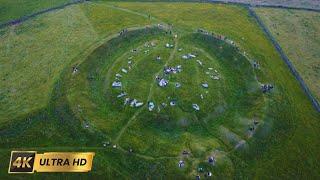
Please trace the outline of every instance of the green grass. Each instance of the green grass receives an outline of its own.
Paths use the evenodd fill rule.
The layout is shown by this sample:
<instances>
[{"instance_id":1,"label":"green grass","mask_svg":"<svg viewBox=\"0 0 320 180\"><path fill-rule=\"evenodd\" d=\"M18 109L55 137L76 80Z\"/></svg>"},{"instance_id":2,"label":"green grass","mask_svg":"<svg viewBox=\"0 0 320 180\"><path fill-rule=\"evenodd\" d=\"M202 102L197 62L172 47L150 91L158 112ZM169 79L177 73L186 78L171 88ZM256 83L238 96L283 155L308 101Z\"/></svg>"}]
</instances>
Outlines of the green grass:
<instances>
[{"instance_id":1,"label":"green grass","mask_svg":"<svg viewBox=\"0 0 320 180\"><path fill-rule=\"evenodd\" d=\"M294 10L282 10L267 8L255 8L256 11L270 30L273 35L277 40L302 77L305 81L315 97L320 101L320 60L319 62L320 55L319 51L320 45L320 40L316 37L320 36L320 14L315 12L311 12Z\"/></svg>"},{"instance_id":2,"label":"green grass","mask_svg":"<svg viewBox=\"0 0 320 180\"><path fill-rule=\"evenodd\" d=\"M63 68L86 49L112 34L126 27L149 25L149 20L141 16L136 16L129 18L131 14L126 12L92 4L87 5L77 5L66 8L62 10L39 16L32 21L28 21L18 26L9 27L1 30L0 42L1 62L1 70L0 74L2 78L0 84L1 88L0 97L1 106L0 109L0 123L22 116L30 112L38 110L45 107L48 102L53 85ZM119 21L112 17L126 17L126 21ZM32 34L38 34L34 37Z\"/></svg>"},{"instance_id":3,"label":"green grass","mask_svg":"<svg viewBox=\"0 0 320 180\"><path fill-rule=\"evenodd\" d=\"M49 0L51 1L43 0L35 0L31 1L27 0L0 0L0 23L2 23L15 19L21 18L21 17L35 13L39 11L53 7L59 6L69 2L72 2L72 0Z\"/></svg>"},{"instance_id":4,"label":"green grass","mask_svg":"<svg viewBox=\"0 0 320 180\"><path fill-rule=\"evenodd\" d=\"M215 178L238 179L302 178L315 179L319 178L318 134L320 127L319 121L320 115L314 109L297 82L247 10L242 7L200 3L139 3L90 3L74 6L38 17L15 27L11 27L1 31L1 77L5 78L1 83L1 95L0 158L4 163L0 164L0 175L4 178L12 178L6 171L10 150L19 148L42 151L95 151L97 155L94 160L93 172L83 174L80 178L162 178L171 179L194 178L198 165L212 171ZM177 97L178 105L159 112L149 112L144 105L139 109L123 107L123 102L115 97L119 92L110 87L115 73L125 66L133 48L141 50L134 56L135 66L122 80L128 93L140 98L145 102L150 99L156 102L169 101L166 96ZM158 88L151 77L161 72L161 67L166 64L173 65L181 64L184 70L180 73L169 77L170 82L183 82L181 89L175 89L172 83L166 88ZM173 24L173 31L179 35L175 41L170 35L156 29L131 31L126 37L117 37L112 35L124 27L136 27L158 22ZM255 59L261 63L261 70L253 70L249 61L240 54L236 48L208 36L194 33L197 28L202 28L225 35L233 40L239 45L241 53L246 52L250 60ZM209 81L204 71L193 59L188 62L181 60L181 55L190 51L197 52L206 67L213 66L223 76L219 82ZM79 174L38 174L33 178L79 178ZM260 124L254 136L250 138L247 134L248 126L253 117L258 117ZM186 158L186 167L182 169L177 168L177 162L182 158L180 154L184 148L192 152L191 158ZM276 89L270 94L260 94L258 81L264 83L273 83ZM199 82L208 80L209 85L207 98L199 102L199 94L203 89L199 87ZM214 151L217 155L217 166L208 166L207 157ZM150 50L149 54L144 54L144 42L156 41L158 45ZM201 108L200 112L194 112L188 104L197 100ZM119 145L117 149L101 147L104 140ZM235 150L234 147L241 139L247 142L244 147ZM178 47L166 49L163 45L168 42L173 43ZM164 57L158 64L154 59L157 53ZM79 68L79 73L72 75L72 68L76 64ZM48 77L48 71L39 71L48 68L55 72ZM127 153L129 147L135 149L133 154ZM84 128L84 123L89 123L89 129ZM65 17L72 17L72 21L67 21ZM176 49L180 47L184 48L181 52ZM17 175L16 178L21 178L25 175ZM40 28L34 24L43 24ZM66 48L68 53L62 53ZM49 67L49 62L55 62ZM33 97L38 94L41 98ZM22 82L28 85L24 87Z\"/></svg>"}]
</instances>

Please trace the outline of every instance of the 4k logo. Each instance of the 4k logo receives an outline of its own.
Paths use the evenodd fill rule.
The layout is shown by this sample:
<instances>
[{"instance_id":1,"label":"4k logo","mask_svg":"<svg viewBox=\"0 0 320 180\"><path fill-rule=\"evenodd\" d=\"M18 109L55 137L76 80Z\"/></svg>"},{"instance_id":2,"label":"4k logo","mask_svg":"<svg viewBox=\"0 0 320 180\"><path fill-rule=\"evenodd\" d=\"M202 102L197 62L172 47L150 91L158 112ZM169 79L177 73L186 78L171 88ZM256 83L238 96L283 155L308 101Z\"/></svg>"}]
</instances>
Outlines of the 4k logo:
<instances>
[{"instance_id":1,"label":"4k logo","mask_svg":"<svg viewBox=\"0 0 320 180\"><path fill-rule=\"evenodd\" d=\"M33 173L34 169L34 164L36 152L34 151L12 151L11 153L11 157L9 167L8 173Z\"/></svg>"}]
</instances>

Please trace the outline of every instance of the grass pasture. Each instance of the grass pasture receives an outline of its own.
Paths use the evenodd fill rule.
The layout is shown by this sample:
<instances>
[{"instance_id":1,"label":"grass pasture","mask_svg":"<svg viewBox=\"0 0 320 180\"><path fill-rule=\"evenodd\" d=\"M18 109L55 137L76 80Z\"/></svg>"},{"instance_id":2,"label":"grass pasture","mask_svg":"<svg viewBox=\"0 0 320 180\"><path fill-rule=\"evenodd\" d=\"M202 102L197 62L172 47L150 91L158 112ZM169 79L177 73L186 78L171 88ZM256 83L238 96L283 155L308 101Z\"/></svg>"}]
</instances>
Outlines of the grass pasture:
<instances>
[{"instance_id":1,"label":"grass pasture","mask_svg":"<svg viewBox=\"0 0 320 180\"><path fill-rule=\"evenodd\" d=\"M294 10L280 10L269 8L255 8L256 11L270 30L294 65L311 90L313 94L320 101L320 61L319 63L320 55L319 49L320 47L320 42L319 38L320 32L320 14L315 12L311 12Z\"/></svg>"},{"instance_id":2,"label":"grass pasture","mask_svg":"<svg viewBox=\"0 0 320 180\"><path fill-rule=\"evenodd\" d=\"M127 179L131 177L142 179L192 179L199 174L203 179L207 171L212 172L212 179L280 179L299 178L316 179L320 176L319 145L320 115L315 110L292 75L258 25L245 8L240 6L202 3L185 3L103 2L99 1L70 6L64 9L45 14L16 26L1 29L0 38L1 83L0 106L0 161L0 177L7 179L14 177L6 173L10 150L15 149L46 151L96 151L93 169L89 174L35 174L34 179L65 178L106 178ZM195 33L198 28L221 34L235 41L236 47L205 34ZM116 98L124 90L129 96L145 103L137 109L124 104L125 97ZM181 73L165 75L163 71L164 66L182 66ZM154 27L145 29L145 25L158 23L172 24L172 32ZM260 90L260 83L272 83L275 87L271 93L263 94ZM121 74L122 89L112 88L116 72ZM159 87L155 79L156 74L169 80L167 87ZM196 54L196 58L186 60L181 57L188 53ZM217 161L215 166L209 164L207 159L214 155ZM254 119L260 121L253 132L249 131ZM117 32L124 28L129 28L129 32L119 37ZM147 101L155 102L155 109L149 112ZM260 69L253 68L252 64L254 60L260 63ZM178 160L184 160L185 168L178 168ZM192 103L198 103L200 111L192 109ZM218 75L220 80L209 78L211 74ZM200 86L204 82L209 83L207 89ZM181 155L183 150L190 152L188 156ZM17 175L13 178L31 177L26 175ZM176 101L176 106L169 106L172 100ZM166 48L166 43L173 44L172 48ZM73 74L72 67L77 67L78 71ZM176 82L182 83L180 88L175 87ZM199 167L203 168L205 172L198 172ZM133 63L129 71L129 60ZM122 68L128 69L127 73L123 72ZM155 60L159 54L161 60ZM195 60L201 60L202 66Z\"/></svg>"},{"instance_id":3,"label":"grass pasture","mask_svg":"<svg viewBox=\"0 0 320 180\"><path fill-rule=\"evenodd\" d=\"M50 8L62 5L73 1L71 0L52 0L48 1L38 0L33 1L23 0L7 1L9 0L1 0L0 3L0 23L4 23L14 19L18 19L22 17L23 16L29 15L37 12L41 10Z\"/></svg>"},{"instance_id":4,"label":"grass pasture","mask_svg":"<svg viewBox=\"0 0 320 180\"><path fill-rule=\"evenodd\" d=\"M1 58L1 78L2 76L0 97L1 104L0 119L0 123L22 116L30 112L38 110L45 107L49 100L53 85L64 67L68 64L81 53L79 49L84 50L109 36L126 27L142 26L150 23L147 18L140 16L135 16L120 22L112 17L130 17L131 14L126 12L109 8L105 6L98 6L94 4L86 5L75 5L44 15L39 16L32 21L28 21L18 26L12 26L1 30L0 44ZM37 34L37 36L32 36L32 34ZM96 16L102 18L95 18Z\"/></svg>"}]
</instances>

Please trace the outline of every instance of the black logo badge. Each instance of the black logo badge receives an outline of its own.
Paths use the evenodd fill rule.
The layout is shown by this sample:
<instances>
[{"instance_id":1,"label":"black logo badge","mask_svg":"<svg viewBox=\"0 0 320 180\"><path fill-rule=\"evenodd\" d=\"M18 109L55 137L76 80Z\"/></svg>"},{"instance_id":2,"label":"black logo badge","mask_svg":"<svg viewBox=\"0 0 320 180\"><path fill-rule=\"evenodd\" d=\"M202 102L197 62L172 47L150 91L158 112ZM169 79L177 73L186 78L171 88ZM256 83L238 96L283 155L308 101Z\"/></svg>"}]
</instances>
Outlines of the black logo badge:
<instances>
[{"instance_id":1,"label":"black logo badge","mask_svg":"<svg viewBox=\"0 0 320 180\"><path fill-rule=\"evenodd\" d=\"M13 151L11 152L11 156L8 173L33 173L34 171L34 165L36 153L35 151Z\"/></svg>"}]
</instances>

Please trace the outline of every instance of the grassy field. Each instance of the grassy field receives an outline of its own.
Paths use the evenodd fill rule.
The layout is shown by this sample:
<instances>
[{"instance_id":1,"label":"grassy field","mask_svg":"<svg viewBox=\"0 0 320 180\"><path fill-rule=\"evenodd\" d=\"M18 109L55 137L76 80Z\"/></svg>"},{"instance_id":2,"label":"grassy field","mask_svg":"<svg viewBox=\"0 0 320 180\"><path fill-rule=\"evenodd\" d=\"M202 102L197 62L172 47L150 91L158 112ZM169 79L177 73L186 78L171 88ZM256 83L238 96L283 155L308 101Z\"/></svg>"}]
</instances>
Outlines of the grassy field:
<instances>
[{"instance_id":1,"label":"grassy field","mask_svg":"<svg viewBox=\"0 0 320 180\"><path fill-rule=\"evenodd\" d=\"M41 10L46 9L53 7L62 5L69 2L72 2L72 0L52 0L48 1L44 0L36 0L32 1L24 0L0 0L0 23L3 23L11 20L20 18L23 16L32 14Z\"/></svg>"},{"instance_id":2,"label":"grassy field","mask_svg":"<svg viewBox=\"0 0 320 180\"><path fill-rule=\"evenodd\" d=\"M255 9L258 14L263 20L279 43L294 65L311 90L315 97L320 101L320 54L319 50L320 46L320 38L316 38L320 36L320 13L292 10L282 10L267 8L258 8Z\"/></svg>"},{"instance_id":3,"label":"grassy field","mask_svg":"<svg viewBox=\"0 0 320 180\"><path fill-rule=\"evenodd\" d=\"M1 75L2 79L1 84L0 100L1 104L0 111L0 124L7 121L37 110L45 107L48 102L53 85L63 68L74 58L91 45L95 44L102 39L126 27L142 26L150 23L147 17L139 16L130 17L130 13L93 4L86 5L77 5L71 6L63 10L56 11L52 13L40 16L33 21L29 21L18 26L12 26L1 30L0 42L1 62ZM125 20L120 22L115 17ZM35 37L31 34L37 34Z\"/></svg>"},{"instance_id":4,"label":"grassy field","mask_svg":"<svg viewBox=\"0 0 320 180\"><path fill-rule=\"evenodd\" d=\"M211 171L214 178L225 179L275 179L303 178L312 179L319 178L319 121L320 115L316 112L298 84L254 20L244 7L199 3L87 3L68 7L62 10L40 16L23 24L2 29L0 37L1 69L1 96L0 148L0 175L4 178L13 178L6 172L10 151L14 149L45 151L96 151L93 172L81 175L81 178L128 178L132 176L142 178L193 178L197 174L205 175L197 171L197 167L202 167L207 171ZM122 73L122 80L126 93L146 103L151 100L156 103L156 110L149 112L146 104L139 108L123 107L123 100L115 97L121 92L111 87L115 74L128 65L128 59L132 55L134 64L128 74ZM159 88L153 79L156 74L161 74L164 65L182 65L183 72L167 76L169 80L169 87ZM206 35L193 33L199 28L222 34L235 41L239 49ZM156 29L139 29L139 27L160 22L174 25L172 34ZM80 178L79 174L38 174L34 178L62 178L63 175L72 178ZM208 78L206 71L208 67L216 68L221 78L218 82ZM276 88L270 93L262 94L259 89L259 83L272 83ZM162 101L168 103L173 99L178 101L176 106L158 110L157 108ZM259 124L252 137L248 131L253 118L259 119ZM217 159L217 166L209 166L206 159L214 153ZM113 34L126 27L132 27L127 35L118 37ZM190 60L182 60L181 55L191 52L197 54L197 58ZM181 151L186 149L192 153L188 159L180 155ZM181 169L176 165L180 159L184 159L187 166ZM208 81L208 94L199 84L204 81ZM195 111L191 108L190 103L198 103L201 111ZM260 62L260 69L253 69L251 64L254 60ZM104 142L118 145L117 148L103 147ZM145 42L157 42L155 47L146 47ZM182 86L178 89L174 87L174 82L181 82ZM203 68L194 60L199 58L204 64ZM76 65L80 70L73 75L72 69ZM174 44L173 48L164 48L165 43ZM162 57L161 62L154 61L157 55ZM237 148L242 142L246 142L241 148ZM137 49L138 53L133 53L131 49ZM128 152L129 147L133 149L133 153ZM175 33L179 38L172 38ZM204 94L203 100L198 96ZM24 176L17 175L16 179Z\"/></svg>"},{"instance_id":5,"label":"grassy field","mask_svg":"<svg viewBox=\"0 0 320 180\"><path fill-rule=\"evenodd\" d=\"M282 6L292 7L305 8L310 8L319 9L320 7L320 6L317 0L227 0L227 2L235 2L248 3L254 5L265 5Z\"/></svg>"}]
</instances>

